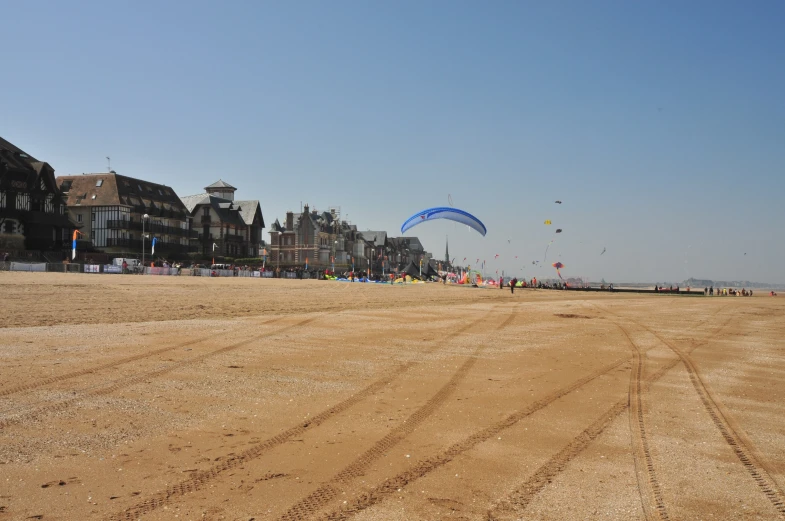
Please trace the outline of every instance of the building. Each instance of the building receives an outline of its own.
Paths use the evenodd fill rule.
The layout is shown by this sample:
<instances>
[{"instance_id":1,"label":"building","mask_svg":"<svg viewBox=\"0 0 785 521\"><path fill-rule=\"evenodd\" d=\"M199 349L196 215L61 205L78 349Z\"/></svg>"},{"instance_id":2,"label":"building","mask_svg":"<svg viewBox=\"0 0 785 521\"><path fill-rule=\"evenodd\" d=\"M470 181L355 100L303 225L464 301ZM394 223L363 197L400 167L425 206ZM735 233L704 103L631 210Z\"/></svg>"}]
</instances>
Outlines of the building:
<instances>
[{"instance_id":1,"label":"building","mask_svg":"<svg viewBox=\"0 0 785 521\"><path fill-rule=\"evenodd\" d=\"M265 225L259 200L234 200L236 188L222 180L220 180L204 188L206 193L182 197L182 203L187 209L193 221L193 229L198 231L192 243L201 254L210 255L231 256L236 258L261 257L264 244L262 232Z\"/></svg>"},{"instance_id":2,"label":"building","mask_svg":"<svg viewBox=\"0 0 785 521\"><path fill-rule=\"evenodd\" d=\"M189 242L192 235L188 213L173 189L167 186L121 175L112 171L107 173L100 173L64 176L57 177L57 183L65 199L69 216L81 230L84 239L89 239L94 249L107 253L135 256L140 255L144 249L149 256L152 238L156 239L155 256L182 255L192 251Z\"/></svg>"},{"instance_id":3,"label":"building","mask_svg":"<svg viewBox=\"0 0 785 521\"><path fill-rule=\"evenodd\" d=\"M316 267L324 267L331 266L333 262L338 265L346 265L349 261L350 256L346 250L346 242L345 237L342 233L342 224L336 209L320 213L306 204L302 213L287 212L285 221L283 225L277 219L270 229L269 261L279 266L305 265L307 259L309 265Z\"/></svg>"},{"instance_id":4,"label":"building","mask_svg":"<svg viewBox=\"0 0 785 521\"><path fill-rule=\"evenodd\" d=\"M418 237L397 237L395 238L388 238L388 258L394 268L402 269L410 263L408 262L414 262L417 266L422 261L423 265L429 262L433 255L425 250Z\"/></svg>"},{"instance_id":5,"label":"building","mask_svg":"<svg viewBox=\"0 0 785 521\"><path fill-rule=\"evenodd\" d=\"M389 271L391 265L389 261L389 256L390 250L386 231L369 231L371 230L357 233L371 246L370 257L369 257L373 272Z\"/></svg>"},{"instance_id":6,"label":"building","mask_svg":"<svg viewBox=\"0 0 785 521\"><path fill-rule=\"evenodd\" d=\"M74 225L69 220L63 199L57 187L53 169L48 163L40 161L0 137L0 234L6 237L4 249L21 249L47 251L58 251L68 247Z\"/></svg>"},{"instance_id":7,"label":"building","mask_svg":"<svg viewBox=\"0 0 785 521\"><path fill-rule=\"evenodd\" d=\"M410 261L427 263L432 256L425 250L417 237L389 238L386 231L358 231L357 226L340 219L339 211L332 207L329 212L320 212L313 210L306 204L301 213L287 212L283 224L277 219L270 228L269 255L268 262L280 267L304 267L307 261L309 266L317 269L331 267L334 263L337 272L354 266L355 271L365 271L369 269L376 274L400 269Z\"/></svg>"}]
</instances>

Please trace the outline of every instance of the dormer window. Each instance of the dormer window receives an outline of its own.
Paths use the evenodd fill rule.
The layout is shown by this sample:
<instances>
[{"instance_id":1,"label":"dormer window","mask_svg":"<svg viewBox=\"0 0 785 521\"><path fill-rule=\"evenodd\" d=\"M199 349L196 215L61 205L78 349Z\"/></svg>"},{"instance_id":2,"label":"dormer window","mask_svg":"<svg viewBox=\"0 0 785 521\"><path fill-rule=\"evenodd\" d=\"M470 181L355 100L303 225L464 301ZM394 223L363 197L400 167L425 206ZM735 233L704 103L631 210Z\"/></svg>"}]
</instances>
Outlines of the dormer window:
<instances>
[{"instance_id":1,"label":"dormer window","mask_svg":"<svg viewBox=\"0 0 785 521\"><path fill-rule=\"evenodd\" d=\"M101 187L103 183L103 179L99 179L99 181L98 179L95 186L97 187Z\"/></svg>"}]
</instances>

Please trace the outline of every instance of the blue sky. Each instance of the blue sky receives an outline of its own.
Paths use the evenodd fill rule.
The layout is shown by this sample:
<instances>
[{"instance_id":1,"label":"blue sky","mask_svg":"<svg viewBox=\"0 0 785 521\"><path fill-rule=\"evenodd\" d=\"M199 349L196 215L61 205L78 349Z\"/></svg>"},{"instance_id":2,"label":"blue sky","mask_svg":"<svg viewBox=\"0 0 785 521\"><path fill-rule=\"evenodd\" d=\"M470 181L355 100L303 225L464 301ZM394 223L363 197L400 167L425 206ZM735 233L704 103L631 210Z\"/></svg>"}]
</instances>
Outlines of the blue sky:
<instances>
[{"instance_id":1,"label":"blue sky","mask_svg":"<svg viewBox=\"0 0 785 521\"><path fill-rule=\"evenodd\" d=\"M553 267L536 268L556 227L564 229L548 251L548 262L564 262L563 274L618 281L679 281L689 276L785 283L785 34L785 2L487 2L235 2L5 2L3 12L0 135L53 166L58 174L106 171L106 155L117 172L170 185L181 195L193 194L220 177L238 187L238 198L260 199L267 224L305 203L322 210L335 205L362 229L383 229L394 235L406 218L425 207L446 205L450 193L455 205L482 218L489 231L484 238L451 221L426 223L410 231L440 258L449 235L451 257L488 260L489 269L531 277L553 276Z\"/></svg>"}]
</instances>

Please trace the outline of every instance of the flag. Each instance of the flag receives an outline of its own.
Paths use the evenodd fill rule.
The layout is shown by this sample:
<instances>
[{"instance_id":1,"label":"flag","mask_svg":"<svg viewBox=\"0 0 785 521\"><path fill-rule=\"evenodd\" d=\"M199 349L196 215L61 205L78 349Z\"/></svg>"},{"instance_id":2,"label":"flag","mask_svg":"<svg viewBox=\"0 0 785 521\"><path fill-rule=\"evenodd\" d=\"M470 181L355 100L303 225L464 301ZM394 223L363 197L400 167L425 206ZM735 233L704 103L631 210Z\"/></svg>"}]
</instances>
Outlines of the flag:
<instances>
[{"instance_id":1,"label":"flag","mask_svg":"<svg viewBox=\"0 0 785 521\"><path fill-rule=\"evenodd\" d=\"M73 234L72 247L72 260L74 260L76 255L77 241L77 236L80 232L78 230L74 230Z\"/></svg>"},{"instance_id":2,"label":"flag","mask_svg":"<svg viewBox=\"0 0 785 521\"><path fill-rule=\"evenodd\" d=\"M308 257L306 257L305 262L305 268L307 271L308 267L308 261L309 261Z\"/></svg>"},{"instance_id":3,"label":"flag","mask_svg":"<svg viewBox=\"0 0 785 521\"><path fill-rule=\"evenodd\" d=\"M151 255L154 255L155 247L157 240L156 236L155 238L154 236L152 240Z\"/></svg>"}]
</instances>

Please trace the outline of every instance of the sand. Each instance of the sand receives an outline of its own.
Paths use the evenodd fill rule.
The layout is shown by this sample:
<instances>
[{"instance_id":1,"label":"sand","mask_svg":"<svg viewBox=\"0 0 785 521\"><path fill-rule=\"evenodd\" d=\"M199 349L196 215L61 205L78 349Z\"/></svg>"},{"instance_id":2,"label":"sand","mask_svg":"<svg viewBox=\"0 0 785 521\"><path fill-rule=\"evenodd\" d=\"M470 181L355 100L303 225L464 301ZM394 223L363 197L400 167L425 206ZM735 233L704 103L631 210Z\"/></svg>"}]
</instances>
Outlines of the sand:
<instances>
[{"instance_id":1,"label":"sand","mask_svg":"<svg viewBox=\"0 0 785 521\"><path fill-rule=\"evenodd\" d=\"M337 282L3 272L0 283L0 519L88 520L293 520L316 519L394 520L781 519L785 512L785 298L691 297L578 293L537 290L485 290L433 284L395 287Z\"/></svg>"}]
</instances>

